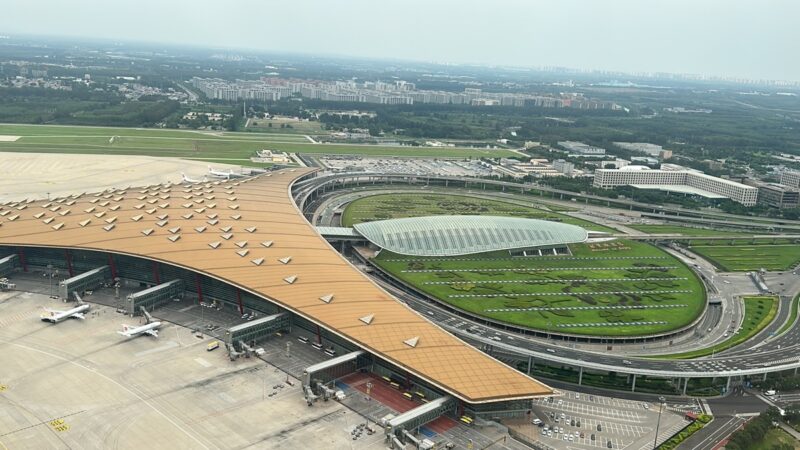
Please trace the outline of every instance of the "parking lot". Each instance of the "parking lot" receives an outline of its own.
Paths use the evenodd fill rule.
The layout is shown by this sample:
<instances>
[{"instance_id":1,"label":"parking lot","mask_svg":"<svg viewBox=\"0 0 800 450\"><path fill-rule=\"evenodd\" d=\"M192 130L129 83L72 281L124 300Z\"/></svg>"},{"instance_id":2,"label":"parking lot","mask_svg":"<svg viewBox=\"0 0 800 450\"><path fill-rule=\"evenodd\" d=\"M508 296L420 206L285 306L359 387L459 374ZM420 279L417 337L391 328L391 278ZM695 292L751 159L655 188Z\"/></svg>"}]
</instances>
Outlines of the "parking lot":
<instances>
[{"instance_id":1,"label":"parking lot","mask_svg":"<svg viewBox=\"0 0 800 450\"><path fill-rule=\"evenodd\" d=\"M658 405L637 401L565 391L563 396L535 400L533 410L540 423L534 433L540 442L556 449L563 448L604 448L642 450L652 449L658 420ZM681 415L665 407L661 415L658 438L659 444L689 424Z\"/></svg>"}]
</instances>

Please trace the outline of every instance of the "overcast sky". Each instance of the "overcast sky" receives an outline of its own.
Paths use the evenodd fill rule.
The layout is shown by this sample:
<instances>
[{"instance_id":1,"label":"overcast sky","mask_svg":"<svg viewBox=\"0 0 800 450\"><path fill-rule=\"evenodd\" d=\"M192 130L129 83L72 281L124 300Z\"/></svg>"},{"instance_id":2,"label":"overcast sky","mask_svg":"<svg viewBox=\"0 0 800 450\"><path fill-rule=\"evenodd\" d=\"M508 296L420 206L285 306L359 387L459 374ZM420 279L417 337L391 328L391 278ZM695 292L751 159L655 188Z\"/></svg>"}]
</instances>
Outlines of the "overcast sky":
<instances>
[{"instance_id":1,"label":"overcast sky","mask_svg":"<svg viewBox=\"0 0 800 450\"><path fill-rule=\"evenodd\" d=\"M374 0L34 0L3 0L0 6L0 34L22 33L132 40L319 54L394 58L426 61L534 66L556 66L627 71L688 73L777 79L800 80L800 0Z\"/></svg>"}]
</instances>

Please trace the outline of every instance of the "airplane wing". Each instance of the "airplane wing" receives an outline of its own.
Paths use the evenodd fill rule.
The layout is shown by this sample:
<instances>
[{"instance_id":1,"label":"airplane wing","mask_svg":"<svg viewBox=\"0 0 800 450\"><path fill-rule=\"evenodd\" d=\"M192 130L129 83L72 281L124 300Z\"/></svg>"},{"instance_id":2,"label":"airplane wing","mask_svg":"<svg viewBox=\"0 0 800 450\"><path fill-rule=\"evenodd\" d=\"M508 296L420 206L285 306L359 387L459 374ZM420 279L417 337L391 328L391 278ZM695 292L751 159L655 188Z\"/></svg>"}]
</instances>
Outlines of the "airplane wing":
<instances>
[{"instance_id":1,"label":"airplane wing","mask_svg":"<svg viewBox=\"0 0 800 450\"><path fill-rule=\"evenodd\" d=\"M149 334L157 338L158 336L158 330L154 329L150 329L152 330L146 330L145 333Z\"/></svg>"},{"instance_id":2,"label":"airplane wing","mask_svg":"<svg viewBox=\"0 0 800 450\"><path fill-rule=\"evenodd\" d=\"M82 313L76 313L72 315L72 317L77 318L83 320L85 319L85 315Z\"/></svg>"},{"instance_id":3,"label":"airplane wing","mask_svg":"<svg viewBox=\"0 0 800 450\"><path fill-rule=\"evenodd\" d=\"M123 336L127 337L131 337L131 334L125 331L117 331L117 333Z\"/></svg>"}]
</instances>

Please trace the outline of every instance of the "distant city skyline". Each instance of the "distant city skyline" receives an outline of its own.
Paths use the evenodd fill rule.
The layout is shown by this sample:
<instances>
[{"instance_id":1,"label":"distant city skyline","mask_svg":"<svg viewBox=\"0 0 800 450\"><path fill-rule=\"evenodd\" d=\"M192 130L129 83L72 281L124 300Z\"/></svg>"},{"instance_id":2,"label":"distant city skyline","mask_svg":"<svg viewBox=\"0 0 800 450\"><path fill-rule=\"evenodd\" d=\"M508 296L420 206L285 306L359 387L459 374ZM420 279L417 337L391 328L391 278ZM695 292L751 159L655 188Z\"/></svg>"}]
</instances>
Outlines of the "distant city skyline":
<instances>
[{"instance_id":1,"label":"distant city skyline","mask_svg":"<svg viewBox=\"0 0 800 450\"><path fill-rule=\"evenodd\" d=\"M714 77L800 81L800 60L793 57L800 34L792 20L800 15L800 3L787 0L754 1L692 0L626 0L604 1L576 0L541 1L505 0L482 1L462 0L375 2L367 0L344 0L334 3L317 0L299 0L288 2L238 0L224 5L206 0L141 1L134 3L118 3L96 0L76 0L66 3L55 0L26 1L13 0L4 5L4 13L0 18L0 33L94 38L247 50L446 63L530 67L558 67L616 72L694 74Z\"/></svg>"}]
</instances>

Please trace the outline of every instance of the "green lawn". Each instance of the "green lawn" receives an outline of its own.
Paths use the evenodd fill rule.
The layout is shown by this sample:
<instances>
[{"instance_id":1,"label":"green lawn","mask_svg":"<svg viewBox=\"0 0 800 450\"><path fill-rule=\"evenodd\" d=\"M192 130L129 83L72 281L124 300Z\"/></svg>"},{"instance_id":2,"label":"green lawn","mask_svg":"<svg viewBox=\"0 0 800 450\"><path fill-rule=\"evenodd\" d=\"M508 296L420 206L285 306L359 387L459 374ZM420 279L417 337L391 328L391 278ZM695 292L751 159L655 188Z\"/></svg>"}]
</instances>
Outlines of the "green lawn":
<instances>
[{"instance_id":1,"label":"green lawn","mask_svg":"<svg viewBox=\"0 0 800 450\"><path fill-rule=\"evenodd\" d=\"M449 157L456 158L479 157L506 157L516 155L508 150L495 150L459 148L401 147L347 144L313 144L301 135L284 133L228 132L208 132L192 130L177 130L67 126L19 125L0 124L0 135L21 136L15 142L0 142L0 151L21 152L143 155L211 159L230 158L247 159L257 150L268 148L288 152L326 154L352 154L421 157Z\"/></svg>"},{"instance_id":2,"label":"green lawn","mask_svg":"<svg viewBox=\"0 0 800 450\"><path fill-rule=\"evenodd\" d=\"M774 428L769 430L762 440L760 442L756 442L751 448L753 450L770 450L778 448L782 448L782 446L787 445L791 448L800 449L800 442L799 442L785 431L779 428Z\"/></svg>"},{"instance_id":3,"label":"green lawn","mask_svg":"<svg viewBox=\"0 0 800 450\"><path fill-rule=\"evenodd\" d=\"M689 227L677 225L627 225L631 228L650 234L679 234L689 236L730 236L734 237L739 236L746 236L746 233L699 228Z\"/></svg>"},{"instance_id":4,"label":"green lawn","mask_svg":"<svg viewBox=\"0 0 800 450\"><path fill-rule=\"evenodd\" d=\"M595 231L615 232L615 230L587 221L571 217L567 215L530 206L524 206L513 203L458 195L425 193L382 194L361 198L349 204L343 213L342 222L343 226L351 226L355 223L401 217L413 217L435 215L489 215L508 216L557 221L577 225Z\"/></svg>"},{"instance_id":5,"label":"green lawn","mask_svg":"<svg viewBox=\"0 0 800 450\"><path fill-rule=\"evenodd\" d=\"M689 352L660 356L658 358L681 359L687 359L710 355L733 347L746 341L754 336L766 327L774 318L777 313L779 303L777 299L773 297L763 296L743 297L745 305L745 316L738 334L735 333L726 340L710 347Z\"/></svg>"},{"instance_id":6,"label":"green lawn","mask_svg":"<svg viewBox=\"0 0 800 450\"><path fill-rule=\"evenodd\" d=\"M689 324L703 311L705 299L703 287L690 269L668 254L649 244L623 240L604 244L582 244L570 245L574 256L512 257L505 251L448 258L428 258L400 256L384 250L375 260L376 264L396 277L440 300L466 311L497 320L536 329L583 335L614 335L637 336L669 331ZM635 322L654 322L641 324Z\"/></svg>"},{"instance_id":7,"label":"green lawn","mask_svg":"<svg viewBox=\"0 0 800 450\"><path fill-rule=\"evenodd\" d=\"M763 268L770 271L777 271L788 270L800 263L800 245L783 240L778 243L745 244L737 241L730 242L726 241L703 245L694 242L690 249L711 262L724 271L755 271Z\"/></svg>"}]
</instances>

